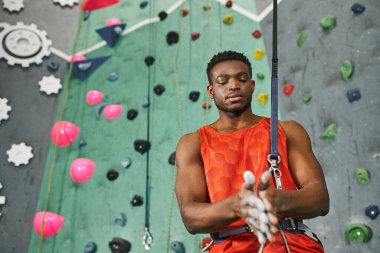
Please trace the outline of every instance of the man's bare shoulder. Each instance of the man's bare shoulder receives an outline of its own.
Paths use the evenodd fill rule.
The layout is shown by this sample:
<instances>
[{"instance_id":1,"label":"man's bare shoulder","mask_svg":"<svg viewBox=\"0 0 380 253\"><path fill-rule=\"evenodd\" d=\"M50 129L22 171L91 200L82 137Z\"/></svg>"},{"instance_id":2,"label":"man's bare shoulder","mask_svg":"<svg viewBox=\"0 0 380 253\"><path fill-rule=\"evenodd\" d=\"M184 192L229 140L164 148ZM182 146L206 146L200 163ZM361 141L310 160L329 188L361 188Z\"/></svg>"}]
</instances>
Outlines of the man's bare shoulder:
<instances>
[{"instance_id":1,"label":"man's bare shoulder","mask_svg":"<svg viewBox=\"0 0 380 253\"><path fill-rule=\"evenodd\" d=\"M194 131L196 132L189 133L182 136L178 142L177 149L177 151L186 150L200 150L200 136L198 131Z\"/></svg>"},{"instance_id":2,"label":"man's bare shoulder","mask_svg":"<svg viewBox=\"0 0 380 253\"><path fill-rule=\"evenodd\" d=\"M304 139L304 138L308 139L309 137L308 133L307 132L303 126L298 122L294 120L286 120L284 121L280 121L280 124L284 131L287 138L291 138L292 139L296 138L297 139L299 138Z\"/></svg>"}]
</instances>

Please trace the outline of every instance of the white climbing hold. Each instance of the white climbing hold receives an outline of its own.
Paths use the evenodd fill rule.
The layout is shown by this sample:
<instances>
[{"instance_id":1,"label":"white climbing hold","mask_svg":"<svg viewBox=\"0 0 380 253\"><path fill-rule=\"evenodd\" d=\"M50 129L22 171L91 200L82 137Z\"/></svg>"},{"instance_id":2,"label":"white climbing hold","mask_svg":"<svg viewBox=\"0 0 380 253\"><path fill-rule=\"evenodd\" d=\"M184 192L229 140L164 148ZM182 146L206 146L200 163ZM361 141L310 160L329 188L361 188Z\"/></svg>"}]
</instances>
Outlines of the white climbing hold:
<instances>
[{"instance_id":1,"label":"white climbing hold","mask_svg":"<svg viewBox=\"0 0 380 253\"><path fill-rule=\"evenodd\" d=\"M26 165L28 164L30 159L33 158L32 148L31 146L27 146L24 142L22 142L18 144L12 144L11 148L6 152L8 156L8 162L12 163L16 166L19 166L23 164Z\"/></svg>"},{"instance_id":2,"label":"white climbing hold","mask_svg":"<svg viewBox=\"0 0 380 253\"><path fill-rule=\"evenodd\" d=\"M24 6L23 0L3 0L3 8L6 9L11 12L19 12Z\"/></svg>"},{"instance_id":3,"label":"white climbing hold","mask_svg":"<svg viewBox=\"0 0 380 253\"><path fill-rule=\"evenodd\" d=\"M9 112L10 112L12 108L7 104L8 102L9 101L5 98L0 98L0 125L2 120L7 120L9 117Z\"/></svg>"},{"instance_id":4,"label":"white climbing hold","mask_svg":"<svg viewBox=\"0 0 380 253\"><path fill-rule=\"evenodd\" d=\"M61 80L60 79L55 77L52 75L48 76L44 76L39 82L40 90L41 92L45 92L48 95L54 94L58 94L60 89L62 88Z\"/></svg>"}]
</instances>

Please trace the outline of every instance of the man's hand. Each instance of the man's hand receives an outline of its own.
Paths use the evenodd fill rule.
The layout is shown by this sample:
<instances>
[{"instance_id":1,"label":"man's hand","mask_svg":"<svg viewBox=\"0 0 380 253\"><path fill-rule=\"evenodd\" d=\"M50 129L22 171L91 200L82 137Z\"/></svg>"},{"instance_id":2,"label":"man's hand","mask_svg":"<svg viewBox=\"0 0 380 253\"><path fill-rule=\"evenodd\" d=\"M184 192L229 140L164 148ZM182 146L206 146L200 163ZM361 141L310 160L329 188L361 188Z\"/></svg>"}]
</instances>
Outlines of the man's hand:
<instances>
[{"instance_id":1,"label":"man's hand","mask_svg":"<svg viewBox=\"0 0 380 253\"><path fill-rule=\"evenodd\" d=\"M242 186L241 190L238 195L241 202L241 206L239 215L246 220L247 224L254 230L257 236L260 243L264 243L267 238L271 241L274 241L274 236L278 231L276 227L278 223L278 217L271 212L272 206L268 200L260 198L257 192L254 188L254 178L253 174L249 172L245 172L244 177L246 182ZM261 189L268 190L269 180L264 182L260 182Z\"/></svg>"}]
</instances>

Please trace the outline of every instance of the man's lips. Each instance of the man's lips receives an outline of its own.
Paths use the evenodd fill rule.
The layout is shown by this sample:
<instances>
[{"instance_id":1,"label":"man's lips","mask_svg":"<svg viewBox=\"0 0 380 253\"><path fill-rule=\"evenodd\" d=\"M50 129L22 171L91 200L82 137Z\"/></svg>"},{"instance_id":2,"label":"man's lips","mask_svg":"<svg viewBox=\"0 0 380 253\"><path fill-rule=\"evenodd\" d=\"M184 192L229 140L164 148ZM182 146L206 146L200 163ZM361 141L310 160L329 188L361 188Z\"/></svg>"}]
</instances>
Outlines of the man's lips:
<instances>
[{"instance_id":1,"label":"man's lips","mask_svg":"<svg viewBox=\"0 0 380 253\"><path fill-rule=\"evenodd\" d=\"M236 102L242 99L242 96L237 94L235 95L230 95L226 97L226 101L227 100L231 102Z\"/></svg>"}]
</instances>

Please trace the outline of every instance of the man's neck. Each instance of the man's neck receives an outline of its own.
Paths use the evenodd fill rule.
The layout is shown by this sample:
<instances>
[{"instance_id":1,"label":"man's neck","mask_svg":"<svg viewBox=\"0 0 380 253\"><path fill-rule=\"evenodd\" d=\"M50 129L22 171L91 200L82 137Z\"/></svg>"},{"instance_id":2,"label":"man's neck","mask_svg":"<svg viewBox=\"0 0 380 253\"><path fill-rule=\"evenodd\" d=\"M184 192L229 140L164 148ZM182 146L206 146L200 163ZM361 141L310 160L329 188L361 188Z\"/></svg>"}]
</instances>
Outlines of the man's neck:
<instances>
[{"instance_id":1,"label":"man's neck","mask_svg":"<svg viewBox=\"0 0 380 253\"><path fill-rule=\"evenodd\" d=\"M246 111L239 115L229 113L219 112L220 116L218 120L212 124L211 125L213 128L221 132L230 132L246 128L251 126L255 124L259 121L261 117L257 116L258 115L253 114L251 110L246 110Z\"/></svg>"}]
</instances>

